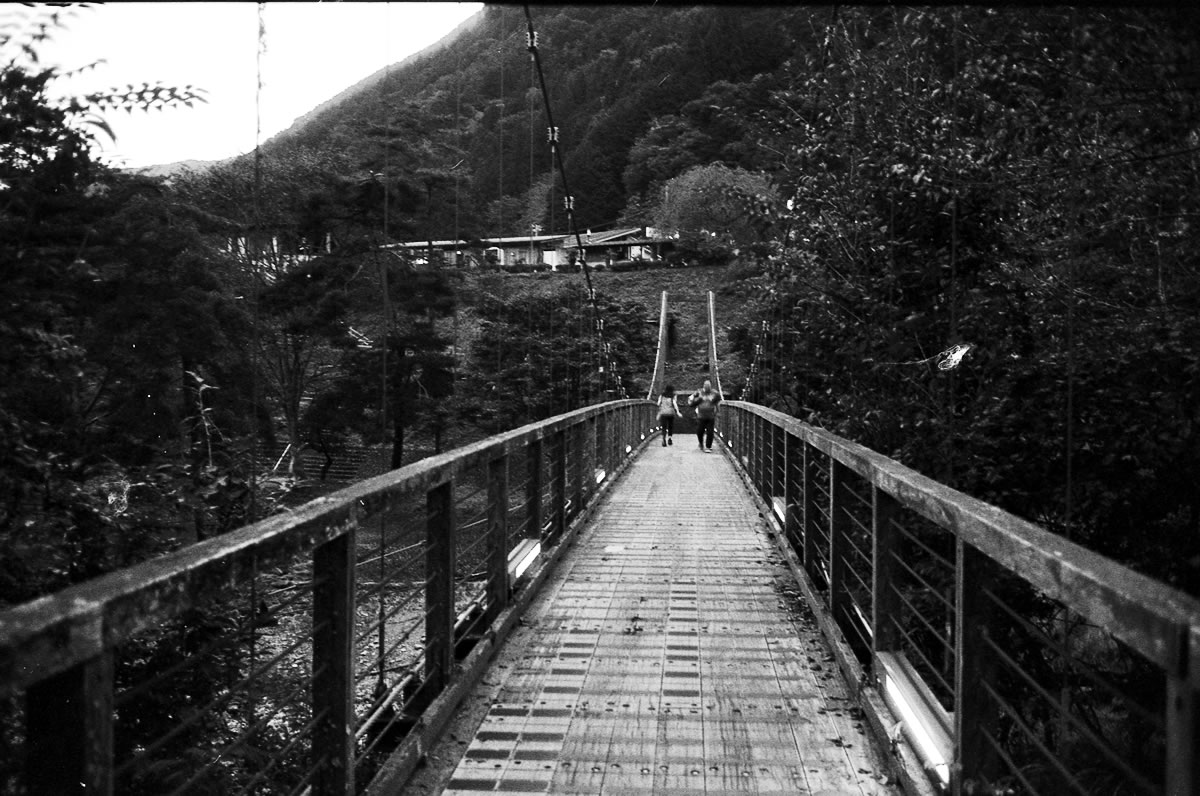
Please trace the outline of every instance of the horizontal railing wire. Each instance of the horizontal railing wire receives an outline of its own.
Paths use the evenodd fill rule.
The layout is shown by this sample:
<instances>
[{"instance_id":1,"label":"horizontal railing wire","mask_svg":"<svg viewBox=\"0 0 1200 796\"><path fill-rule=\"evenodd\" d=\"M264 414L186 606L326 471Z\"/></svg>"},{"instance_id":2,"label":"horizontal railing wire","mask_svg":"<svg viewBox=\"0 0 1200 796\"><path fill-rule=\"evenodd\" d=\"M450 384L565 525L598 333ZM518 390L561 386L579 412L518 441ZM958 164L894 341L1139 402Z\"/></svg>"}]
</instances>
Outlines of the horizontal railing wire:
<instances>
[{"instance_id":1,"label":"horizontal railing wire","mask_svg":"<svg viewBox=\"0 0 1200 796\"><path fill-rule=\"evenodd\" d=\"M1164 714L1145 703L1165 704L1165 687L1162 676L1146 660L1098 627L1069 622L1069 613L1056 603L1034 599L1022 589L1009 587L1004 595L995 587L984 591L996 617L986 642L1000 672L988 693L1008 727L1007 754L1035 792L1053 793L1065 784L1081 793L1163 793L1163 753L1154 739L1162 739L1168 729ZM1115 677L1126 681L1126 687L1116 684ZM1021 611L1010 604L1020 601Z\"/></svg>"}]
</instances>

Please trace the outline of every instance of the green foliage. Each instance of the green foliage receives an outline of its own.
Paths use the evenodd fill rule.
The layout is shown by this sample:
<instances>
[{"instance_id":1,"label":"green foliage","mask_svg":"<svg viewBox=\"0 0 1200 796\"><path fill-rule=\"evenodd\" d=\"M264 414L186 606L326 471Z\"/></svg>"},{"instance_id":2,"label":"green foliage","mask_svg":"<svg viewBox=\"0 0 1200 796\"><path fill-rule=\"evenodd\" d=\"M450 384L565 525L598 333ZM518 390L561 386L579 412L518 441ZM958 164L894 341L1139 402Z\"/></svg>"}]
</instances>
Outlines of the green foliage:
<instances>
[{"instance_id":1,"label":"green foliage","mask_svg":"<svg viewBox=\"0 0 1200 796\"><path fill-rule=\"evenodd\" d=\"M777 154L771 169L792 199L792 211L765 206L759 209L780 234L760 288L765 314L786 330L803 331L772 348L764 383L781 386L804 416L1194 593L1200 591L1199 506L1185 482L1200 470L1197 301L1193 232L1196 100L1182 66L1197 55L1194 41L1181 33L1197 20L1185 11L1046 10L1020 17L977 9L905 12L842 9L822 48L791 67L788 83L773 94L774 109L757 120L765 149ZM974 345L958 369L938 370L934 355L960 341Z\"/></svg>"},{"instance_id":2,"label":"green foliage","mask_svg":"<svg viewBox=\"0 0 1200 796\"><path fill-rule=\"evenodd\" d=\"M57 68L40 66L37 47L50 38L74 13L74 9L49 6L23 9L8 19L0 35L0 190L57 192L83 186L79 181L88 177L92 151L99 133L111 139L114 134L102 115L108 110L147 111L204 101L204 90L188 85L182 89L155 84L130 85L61 100L53 98L49 92L54 80L62 75ZM78 71L95 68L98 64L89 64Z\"/></svg>"},{"instance_id":3,"label":"green foliage","mask_svg":"<svg viewBox=\"0 0 1200 796\"><path fill-rule=\"evenodd\" d=\"M362 319L361 327L371 343L344 349L337 364L337 378L318 394L303 415L304 443L320 450L332 451L344 447L352 433L369 442L383 442L391 432L390 467L400 467L405 453L406 432L419 421L425 421L440 431L452 420L447 406L455 390L452 377L455 361L447 351L451 342L445 322L453 318L458 303L452 273L436 267L417 265L388 254L372 259L374 279L366 280L358 294L354 314ZM378 278L386 267L387 303L381 307L382 286Z\"/></svg>"},{"instance_id":4,"label":"green foliage","mask_svg":"<svg viewBox=\"0 0 1200 796\"><path fill-rule=\"evenodd\" d=\"M484 292L474 308L481 332L470 348L470 363L459 400L466 420L492 433L565 412L588 403L620 397L610 374L599 372L602 363L585 288L576 280L526 295L519 302ZM598 292L597 305L605 321L604 340L610 347L617 375L630 395L644 394L653 365L654 341L646 323L646 307L618 303Z\"/></svg>"},{"instance_id":5,"label":"green foliage","mask_svg":"<svg viewBox=\"0 0 1200 796\"><path fill-rule=\"evenodd\" d=\"M702 262L726 262L739 247L746 248L765 239L769 226L761 209L778 204L775 188L768 177L719 165L695 167L663 184L663 195L653 212L654 226L679 233L679 249L684 256L696 255Z\"/></svg>"},{"instance_id":6,"label":"green foliage","mask_svg":"<svg viewBox=\"0 0 1200 796\"><path fill-rule=\"evenodd\" d=\"M164 528L178 521L189 490L186 481L158 478L157 466L189 457L195 438L179 429L198 419L185 372L204 372L212 379L236 378L237 360L228 350L226 334L240 323L240 315L225 299L196 234L190 209L165 199L160 188L149 181L113 173L92 161L90 135L80 129L94 111L87 98L57 105L48 99L54 70L28 70L12 60L0 70L0 79L7 88L0 123L14 132L0 162L0 235L6 242L0 261L6 280L0 334L0 557L0 601L15 601L92 576L171 544L176 534ZM206 408L209 423L229 423L236 390L230 389ZM136 500L158 510L113 511L114 503L128 500L131 487Z\"/></svg>"}]
</instances>

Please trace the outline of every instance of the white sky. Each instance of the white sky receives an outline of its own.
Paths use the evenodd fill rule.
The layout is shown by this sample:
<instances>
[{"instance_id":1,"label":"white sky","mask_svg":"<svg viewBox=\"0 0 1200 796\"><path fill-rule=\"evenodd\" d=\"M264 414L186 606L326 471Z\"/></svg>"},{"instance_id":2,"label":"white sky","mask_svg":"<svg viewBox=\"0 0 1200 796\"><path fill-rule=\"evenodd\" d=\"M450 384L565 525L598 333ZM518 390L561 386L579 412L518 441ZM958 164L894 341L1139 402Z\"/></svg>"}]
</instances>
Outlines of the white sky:
<instances>
[{"instance_id":1,"label":"white sky","mask_svg":"<svg viewBox=\"0 0 1200 796\"><path fill-rule=\"evenodd\" d=\"M118 137L115 145L105 142L104 157L113 166L139 167L190 159L215 160L251 151L255 147L258 16L256 3L125 2L80 9L39 48L40 62L70 70L103 59L103 64L81 76L57 82L58 92L75 94L148 82L180 87L190 84L206 90L208 103L156 112L111 112L105 117ZM372 2L268 2L263 13L266 49L262 58L261 139L265 141L311 109L390 63L397 62L437 41L483 7L480 3ZM14 12L30 16L30 8Z\"/></svg>"}]
</instances>

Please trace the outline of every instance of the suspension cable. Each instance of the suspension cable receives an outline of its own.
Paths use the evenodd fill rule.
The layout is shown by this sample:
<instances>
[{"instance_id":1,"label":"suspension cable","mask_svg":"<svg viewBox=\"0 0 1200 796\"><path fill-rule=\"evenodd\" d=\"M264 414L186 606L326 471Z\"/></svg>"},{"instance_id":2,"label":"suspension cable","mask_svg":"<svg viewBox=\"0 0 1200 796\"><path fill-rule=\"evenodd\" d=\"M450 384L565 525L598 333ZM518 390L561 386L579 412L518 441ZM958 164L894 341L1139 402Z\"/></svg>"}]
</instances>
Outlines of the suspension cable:
<instances>
[{"instance_id":1,"label":"suspension cable","mask_svg":"<svg viewBox=\"0 0 1200 796\"><path fill-rule=\"evenodd\" d=\"M256 521L257 505L258 460L257 449L261 437L259 425L259 383L258 376L261 339L259 327L260 313L259 255L257 247L252 246L247 236L247 252L250 256L253 298L251 369L251 408L255 441L250 447L251 460L250 465L248 518L250 522ZM257 8L256 84L255 99L255 138L252 198L252 222L253 234L260 234L261 217L260 196L262 185L261 120L261 96L263 87L262 60L266 45L266 35L264 15L265 2L258 2Z\"/></svg>"},{"instance_id":2,"label":"suspension cable","mask_svg":"<svg viewBox=\"0 0 1200 796\"><path fill-rule=\"evenodd\" d=\"M526 3L524 10L527 22L527 48L531 55L538 78L548 123L548 138L561 182L569 230L576 240L577 258L586 281L600 364L599 368L614 385L614 391L623 398L627 397L627 392L615 369L611 346L604 339L603 329L604 323L596 299L596 293L586 259L584 246L575 215L574 197L570 190L559 134L559 129L554 123L552 109L538 47L538 37L533 25L530 9Z\"/></svg>"},{"instance_id":3,"label":"suspension cable","mask_svg":"<svg viewBox=\"0 0 1200 796\"><path fill-rule=\"evenodd\" d=\"M749 368L747 372L741 399L748 401L753 392L758 385L756 380L769 324L767 320L761 320L760 325L760 330L754 346L754 354Z\"/></svg>"},{"instance_id":4,"label":"suspension cable","mask_svg":"<svg viewBox=\"0 0 1200 796\"><path fill-rule=\"evenodd\" d=\"M383 313L383 339L381 348L380 435L383 456L391 456L387 451L389 395L389 373L391 318L388 272L390 258L386 253L380 263L381 306ZM386 692L384 651L386 647L385 594L386 529L385 512L380 512L378 519L377 550L378 567L377 632L376 676L375 699ZM380 99L384 121L383 193L382 202L382 242L385 248L389 242L390 129L390 110L388 106L386 93L390 75L390 18L385 25L385 75L380 84ZM387 3L387 10L390 17L390 3Z\"/></svg>"},{"instance_id":5,"label":"suspension cable","mask_svg":"<svg viewBox=\"0 0 1200 796\"><path fill-rule=\"evenodd\" d=\"M497 126L498 156L497 166L498 174L497 229L497 237L502 239L504 232L504 128L503 122L505 110L505 86L504 43L507 33L504 16L501 15L501 31L499 49L499 102L500 106ZM503 266L504 248L501 242L499 249L499 257L501 261L497 264Z\"/></svg>"},{"instance_id":6,"label":"suspension cable","mask_svg":"<svg viewBox=\"0 0 1200 796\"><path fill-rule=\"evenodd\" d=\"M258 378L260 338L260 291L257 247L251 248L249 235L247 241L251 259L253 293L251 395L254 441L250 448L249 506L247 519L251 524L257 519L258 463L257 451L260 437L258 404L259 400ZM261 215L260 196L262 185L261 118L261 98L263 86L262 59L266 47L265 2L258 2L257 10L254 177L252 192L252 224L254 233L261 235ZM257 655L257 556L252 562L249 596L249 636L247 672L254 672ZM246 713L250 724L254 724L257 698L252 677L246 695Z\"/></svg>"}]
</instances>

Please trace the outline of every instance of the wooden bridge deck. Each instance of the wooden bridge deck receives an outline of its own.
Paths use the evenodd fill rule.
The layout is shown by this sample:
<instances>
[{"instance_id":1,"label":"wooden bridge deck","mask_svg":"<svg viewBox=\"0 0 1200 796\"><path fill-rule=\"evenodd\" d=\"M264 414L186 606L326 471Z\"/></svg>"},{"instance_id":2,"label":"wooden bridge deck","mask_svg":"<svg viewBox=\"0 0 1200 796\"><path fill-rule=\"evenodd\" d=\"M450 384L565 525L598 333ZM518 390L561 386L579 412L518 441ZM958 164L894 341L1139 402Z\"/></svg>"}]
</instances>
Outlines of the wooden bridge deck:
<instances>
[{"instance_id":1,"label":"wooden bridge deck","mask_svg":"<svg viewBox=\"0 0 1200 796\"><path fill-rule=\"evenodd\" d=\"M488 672L493 688L482 718L444 793L660 794L771 793L802 794L892 794L882 766L826 647L731 463L717 451L700 452L692 437L681 437L672 448L652 444L633 464L532 605L523 630L516 633Z\"/></svg>"}]
</instances>

